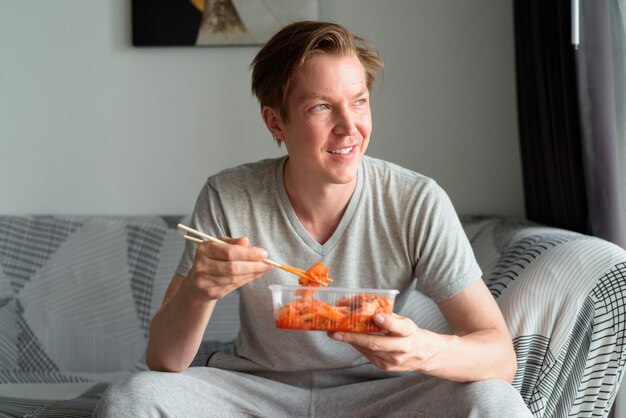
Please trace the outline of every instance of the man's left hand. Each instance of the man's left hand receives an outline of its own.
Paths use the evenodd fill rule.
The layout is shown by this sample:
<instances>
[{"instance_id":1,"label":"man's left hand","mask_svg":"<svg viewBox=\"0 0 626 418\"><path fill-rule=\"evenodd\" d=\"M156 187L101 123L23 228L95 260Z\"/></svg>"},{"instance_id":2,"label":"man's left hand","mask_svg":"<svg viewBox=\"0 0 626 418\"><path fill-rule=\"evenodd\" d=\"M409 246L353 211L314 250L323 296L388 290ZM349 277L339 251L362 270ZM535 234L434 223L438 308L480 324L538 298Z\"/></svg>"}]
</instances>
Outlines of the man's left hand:
<instances>
[{"instance_id":1,"label":"man's left hand","mask_svg":"<svg viewBox=\"0 0 626 418\"><path fill-rule=\"evenodd\" d=\"M335 340L345 342L350 344L378 368L387 371L419 371L426 358L429 336L429 332L418 327L411 319L395 314L375 314L374 321L382 330L383 334L374 334L339 332L329 332L328 335Z\"/></svg>"}]
</instances>

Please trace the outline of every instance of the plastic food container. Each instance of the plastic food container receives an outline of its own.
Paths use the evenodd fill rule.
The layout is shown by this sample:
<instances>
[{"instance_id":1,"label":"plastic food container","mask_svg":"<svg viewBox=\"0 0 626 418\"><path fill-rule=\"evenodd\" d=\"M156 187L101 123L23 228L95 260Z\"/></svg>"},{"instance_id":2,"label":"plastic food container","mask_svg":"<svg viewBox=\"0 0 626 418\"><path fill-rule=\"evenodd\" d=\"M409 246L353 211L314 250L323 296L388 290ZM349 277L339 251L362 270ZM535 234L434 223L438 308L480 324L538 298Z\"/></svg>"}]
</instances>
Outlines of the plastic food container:
<instances>
[{"instance_id":1,"label":"plastic food container","mask_svg":"<svg viewBox=\"0 0 626 418\"><path fill-rule=\"evenodd\" d=\"M377 313L392 313L396 295L400 292L396 290L329 287L309 287L294 285L270 285L276 327L281 329L302 330L336 331L370 333L381 332L380 328L373 323L373 316Z\"/></svg>"}]
</instances>

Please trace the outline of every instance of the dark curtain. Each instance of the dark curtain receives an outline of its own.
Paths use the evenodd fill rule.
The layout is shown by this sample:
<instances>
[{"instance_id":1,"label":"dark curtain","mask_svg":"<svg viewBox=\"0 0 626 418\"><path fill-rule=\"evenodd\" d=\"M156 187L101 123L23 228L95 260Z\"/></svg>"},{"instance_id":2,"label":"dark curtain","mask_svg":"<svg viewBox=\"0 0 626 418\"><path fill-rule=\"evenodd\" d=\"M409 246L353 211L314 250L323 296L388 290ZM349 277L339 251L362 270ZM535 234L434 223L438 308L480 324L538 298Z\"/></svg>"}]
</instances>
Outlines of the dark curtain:
<instances>
[{"instance_id":1,"label":"dark curtain","mask_svg":"<svg viewBox=\"0 0 626 418\"><path fill-rule=\"evenodd\" d=\"M576 56L580 110L582 132L585 175L589 205L589 217L592 234L604 238L626 248L621 189L621 168L620 164L616 108L614 67L613 62L613 48L611 36L611 21L609 0L581 1L581 47Z\"/></svg>"},{"instance_id":2,"label":"dark curtain","mask_svg":"<svg viewBox=\"0 0 626 418\"><path fill-rule=\"evenodd\" d=\"M579 123L574 52L569 41L570 22L569 17L569 1L514 0L517 90L519 129L524 185L526 216L534 221L583 233L591 233L588 219L587 196L582 165L581 134Z\"/></svg>"},{"instance_id":3,"label":"dark curtain","mask_svg":"<svg viewBox=\"0 0 626 418\"><path fill-rule=\"evenodd\" d=\"M619 178L620 174L615 119L608 114L615 111L615 100L608 92L613 88L612 79L607 79L607 73L612 71L610 32L607 40L602 25L609 32L608 0L581 1L581 46L576 52L571 45L571 5L570 1L514 0L515 38L519 129L527 218L541 223L601 237L624 247L625 243Z\"/></svg>"}]
</instances>

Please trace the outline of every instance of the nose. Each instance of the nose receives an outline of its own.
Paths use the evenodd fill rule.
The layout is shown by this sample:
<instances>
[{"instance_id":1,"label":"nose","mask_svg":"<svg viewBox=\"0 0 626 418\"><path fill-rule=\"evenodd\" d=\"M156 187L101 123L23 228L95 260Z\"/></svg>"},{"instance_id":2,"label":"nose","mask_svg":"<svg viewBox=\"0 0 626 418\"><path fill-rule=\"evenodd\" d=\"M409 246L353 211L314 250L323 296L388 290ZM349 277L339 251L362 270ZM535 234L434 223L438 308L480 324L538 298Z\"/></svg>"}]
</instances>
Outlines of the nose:
<instances>
[{"instance_id":1,"label":"nose","mask_svg":"<svg viewBox=\"0 0 626 418\"><path fill-rule=\"evenodd\" d=\"M356 125L357 120L351 109L346 107L336 108L335 121L335 125L333 130L334 134L350 136L355 134L357 130Z\"/></svg>"}]
</instances>

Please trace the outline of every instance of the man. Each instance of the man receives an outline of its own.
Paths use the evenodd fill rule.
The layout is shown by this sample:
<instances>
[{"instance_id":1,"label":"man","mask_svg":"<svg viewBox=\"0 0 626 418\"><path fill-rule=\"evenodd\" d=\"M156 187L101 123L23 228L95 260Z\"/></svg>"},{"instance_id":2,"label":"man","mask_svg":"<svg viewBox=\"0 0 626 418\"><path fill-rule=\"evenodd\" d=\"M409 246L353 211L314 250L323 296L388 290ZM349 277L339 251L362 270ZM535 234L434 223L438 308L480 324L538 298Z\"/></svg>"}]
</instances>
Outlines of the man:
<instances>
[{"instance_id":1,"label":"man","mask_svg":"<svg viewBox=\"0 0 626 418\"><path fill-rule=\"evenodd\" d=\"M139 373L112 386L99 407L98 414L197 416L464 416L531 416L519 395L510 384L516 369L516 358L503 316L481 278L481 273L449 198L433 180L390 163L364 156L371 135L370 88L383 64L374 47L341 26L322 22L296 22L280 30L261 50L252 63L252 90L260 101L262 118L273 137L287 148L287 157L251 163L210 176L196 203L191 226L213 236L230 237L223 243L188 244L162 305L151 324L146 361L152 372ZM268 284L294 284L297 279L260 261L269 255L305 267L320 261L330 267L335 286L398 289L404 296L417 285L437 303L455 335L440 335L421 328L401 313L376 315L375 320L384 331L384 335L288 331L275 328ZM241 296L241 327L234 354L215 353L206 368L188 368L197 351L214 307L222 297L237 289Z\"/></svg>"}]
</instances>

